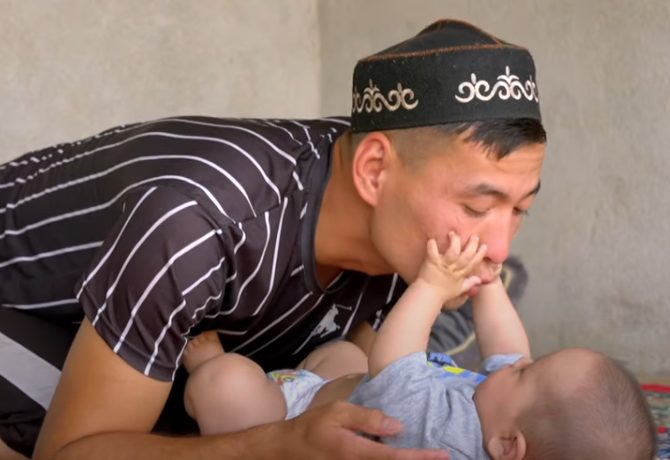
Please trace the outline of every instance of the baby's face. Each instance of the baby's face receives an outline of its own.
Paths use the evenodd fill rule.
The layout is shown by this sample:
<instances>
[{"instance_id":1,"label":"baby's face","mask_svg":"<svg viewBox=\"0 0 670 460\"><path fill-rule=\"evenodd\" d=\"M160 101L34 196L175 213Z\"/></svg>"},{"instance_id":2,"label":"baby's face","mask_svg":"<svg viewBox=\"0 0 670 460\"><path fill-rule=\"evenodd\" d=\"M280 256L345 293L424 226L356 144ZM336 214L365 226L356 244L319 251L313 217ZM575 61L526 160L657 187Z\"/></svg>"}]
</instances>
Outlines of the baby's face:
<instances>
[{"instance_id":1,"label":"baby's face","mask_svg":"<svg viewBox=\"0 0 670 460\"><path fill-rule=\"evenodd\" d=\"M548 390L569 391L576 383L581 370L590 363L589 354L586 350L572 349L557 352L546 356L534 362L524 357L511 366L506 367L491 374L476 390L474 398L485 439L493 435L501 429L515 426L519 416L531 406L533 402Z\"/></svg>"},{"instance_id":2,"label":"baby's face","mask_svg":"<svg viewBox=\"0 0 670 460\"><path fill-rule=\"evenodd\" d=\"M522 358L515 363L490 374L486 380L477 387L474 398L485 438L488 432L507 421L512 420L528 406L536 396L537 386L539 385L537 374L534 369L541 360L535 363L528 358Z\"/></svg>"}]
</instances>

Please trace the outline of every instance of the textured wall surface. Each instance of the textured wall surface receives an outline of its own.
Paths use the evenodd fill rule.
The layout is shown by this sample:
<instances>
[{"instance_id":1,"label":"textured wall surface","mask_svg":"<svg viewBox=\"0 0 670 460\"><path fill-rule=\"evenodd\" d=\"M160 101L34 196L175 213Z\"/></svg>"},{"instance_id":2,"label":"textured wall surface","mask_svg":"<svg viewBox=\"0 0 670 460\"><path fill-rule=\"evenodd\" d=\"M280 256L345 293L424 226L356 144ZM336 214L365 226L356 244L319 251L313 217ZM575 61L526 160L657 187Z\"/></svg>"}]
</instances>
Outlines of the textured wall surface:
<instances>
[{"instance_id":1,"label":"textured wall surface","mask_svg":"<svg viewBox=\"0 0 670 460\"><path fill-rule=\"evenodd\" d=\"M667 294L670 223L670 77L670 0L586 0L281 0L202 0L195 2L164 0L93 2L78 0L29 1L0 0L0 161L32 149L94 133L115 124L177 114L205 114L239 116L306 116L349 113L352 67L357 59L413 34L439 16L469 20L506 39L528 46L535 55L544 117L550 140L542 191L513 248L530 270L529 290L520 306L537 354L568 346L590 346L628 362L638 373L670 373L670 298Z\"/></svg>"},{"instance_id":2,"label":"textured wall surface","mask_svg":"<svg viewBox=\"0 0 670 460\"><path fill-rule=\"evenodd\" d=\"M505 39L528 46L535 55L544 120L550 139L541 192L512 250L522 256L530 272L530 284L521 307L537 355L562 347L587 346L612 354L640 373L670 374L670 298L667 294L670 226L670 77L670 0L649 0L633 2L626 0L511 0L507 1L399 0L329 0L320 3L323 62L323 110L329 114L348 111L351 86L350 70L357 59L416 33L436 18L453 17L471 21Z\"/></svg>"},{"instance_id":3,"label":"textured wall surface","mask_svg":"<svg viewBox=\"0 0 670 460\"><path fill-rule=\"evenodd\" d=\"M173 115L204 114L227 116L315 116L319 107L319 58L317 4L312 0L284 0L277 2L262 0L202 0L196 1L158 0L93 2L82 0L25 1L19 0L0 0L0 160L7 160L26 151L92 134L116 124Z\"/></svg>"}]
</instances>

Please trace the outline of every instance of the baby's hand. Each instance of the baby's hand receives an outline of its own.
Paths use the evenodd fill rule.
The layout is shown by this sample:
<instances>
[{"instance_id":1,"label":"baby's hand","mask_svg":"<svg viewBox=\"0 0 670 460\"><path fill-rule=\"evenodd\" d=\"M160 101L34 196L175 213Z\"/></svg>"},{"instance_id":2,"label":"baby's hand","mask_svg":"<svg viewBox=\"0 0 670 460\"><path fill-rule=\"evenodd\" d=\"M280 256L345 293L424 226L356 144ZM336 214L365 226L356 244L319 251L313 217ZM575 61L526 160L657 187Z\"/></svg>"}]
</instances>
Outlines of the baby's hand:
<instances>
[{"instance_id":1,"label":"baby's hand","mask_svg":"<svg viewBox=\"0 0 670 460\"><path fill-rule=\"evenodd\" d=\"M468 292L471 288L481 283L481 278L471 275L472 271L484 259L487 249L485 244L479 245L479 239L476 235L471 237L466 245L462 250L460 237L454 232L450 232L449 246L444 253L440 254L435 239L430 239L427 243L427 256L421 268L417 279L421 279L433 286L439 288L444 296L445 304L451 299L457 298Z\"/></svg>"}]
</instances>

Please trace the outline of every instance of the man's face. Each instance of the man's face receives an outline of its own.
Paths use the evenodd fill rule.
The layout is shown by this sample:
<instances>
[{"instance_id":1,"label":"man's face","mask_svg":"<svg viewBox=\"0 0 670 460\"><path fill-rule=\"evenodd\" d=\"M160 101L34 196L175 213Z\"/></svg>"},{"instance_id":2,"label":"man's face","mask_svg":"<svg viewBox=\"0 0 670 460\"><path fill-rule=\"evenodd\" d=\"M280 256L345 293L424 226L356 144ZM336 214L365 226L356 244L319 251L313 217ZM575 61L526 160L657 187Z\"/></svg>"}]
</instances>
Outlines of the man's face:
<instances>
[{"instance_id":1,"label":"man's face","mask_svg":"<svg viewBox=\"0 0 670 460\"><path fill-rule=\"evenodd\" d=\"M465 243L471 235L476 235L488 246L487 256L474 273L486 283L494 278L498 266L508 257L510 245L539 188L541 169L544 157L545 144L533 144L522 147L499 160L487 154L482 146L462 140L465 134L444 144L434 142L436 152L431 152L418 167L410 168L399 159L392 160L380 179L383 183L379 201L373 213L371 224L372 240L389 265L408 282L414 280L425 254L426 240L434 237L442 251L447 247L447 235L450 230L455 231ZM474 295L478 288L474 288L469 295Z\"/></svg>"}]
</instances>

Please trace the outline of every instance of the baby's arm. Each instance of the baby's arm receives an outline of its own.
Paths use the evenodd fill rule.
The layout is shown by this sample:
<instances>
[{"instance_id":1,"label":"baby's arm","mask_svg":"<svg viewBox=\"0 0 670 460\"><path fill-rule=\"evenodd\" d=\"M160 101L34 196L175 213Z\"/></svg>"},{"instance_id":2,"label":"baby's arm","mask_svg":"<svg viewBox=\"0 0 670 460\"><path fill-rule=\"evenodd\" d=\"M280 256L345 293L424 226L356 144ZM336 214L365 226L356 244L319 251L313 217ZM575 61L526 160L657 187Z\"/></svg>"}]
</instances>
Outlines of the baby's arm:
<instances>
[{"instance_id":1,"label":"baby's arm","mask_svg":"<svg viewBox=\"0 0 670 460\"><path fill-rule=\"evenodd\" d=\"M472 300L475 331L481 355L485 358L495 354L519 353L530 358L530 350L528 338L522 322L507 293L500 277L495 281L481 287L479 292Z\"/></svg>"},{"instance_id":2,"label":"baby's arm","mask_svg":"<svg viewBox=\"0 0 670 460\"><path fill-rule=\"evenodd\" d=\"M450 299L461 295L480 282L479 278L470 275L474 267L481 262L486 252L486 245L479 246L479 239L472 236L462 252L460 238L454 233L450 233L450 246L443 255L439 253L436 242L432 239L427 242L427 256L415 281L410 284L391 311L378 332L369 354L369 374L374 376L387 366L398 359L413 353L426 350L431 329L445 302Z\"/></svg>"}]
</instances>

